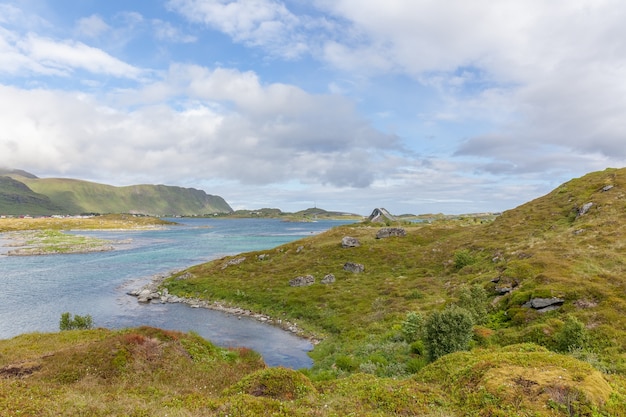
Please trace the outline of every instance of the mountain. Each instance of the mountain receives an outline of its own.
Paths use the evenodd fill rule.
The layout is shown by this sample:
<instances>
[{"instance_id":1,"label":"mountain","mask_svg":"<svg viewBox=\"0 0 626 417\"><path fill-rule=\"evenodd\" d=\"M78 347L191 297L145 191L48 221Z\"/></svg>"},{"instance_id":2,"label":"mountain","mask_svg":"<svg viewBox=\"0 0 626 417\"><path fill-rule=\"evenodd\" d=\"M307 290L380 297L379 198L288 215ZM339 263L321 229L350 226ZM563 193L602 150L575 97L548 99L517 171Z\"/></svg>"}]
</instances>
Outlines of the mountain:
<instances>
[{"instance_id":1,"label":"mountain","mask_svg":"<svg viewBox=\"0 0 626 417\"><path fill-rule=\"evenodd\" d=\"M39 178L23 171L13 170L9 172L5 171L5 175L0 183L0 214L69 214L92 213L134 213L159 216L166 215L201 215L232 212L232 209L222 197L206 194L203 190L162 185L137 185L118 187L75 179L55 178Z\"/></svg>"}]
</instances>

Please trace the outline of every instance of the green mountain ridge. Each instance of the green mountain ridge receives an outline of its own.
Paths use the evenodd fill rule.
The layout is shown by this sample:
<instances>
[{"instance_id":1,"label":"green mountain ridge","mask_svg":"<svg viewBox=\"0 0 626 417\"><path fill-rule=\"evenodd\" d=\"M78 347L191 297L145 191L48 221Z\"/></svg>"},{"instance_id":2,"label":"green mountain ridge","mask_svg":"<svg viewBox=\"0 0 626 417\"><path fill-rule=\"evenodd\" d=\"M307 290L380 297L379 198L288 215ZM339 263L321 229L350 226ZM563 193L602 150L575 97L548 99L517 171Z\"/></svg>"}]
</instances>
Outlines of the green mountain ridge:
<instances>
[{"instance_id":1,"label":"green mountain ridge","mask_svg":"<svg viewBox=\"0 0 626 417\"><path fill-rule=\"evenodd\" d=\"M0 185L0 214L15 215L31 214L38 215L96 213L131 213L158 216L178 215L182 216L205 215L220 213L229 213L233 210L222 197L208 194L201 190L165 185L136 185L120 187L74 179L56 178L40 178L19 170L5 170Z\"/></svg>"}]
</instances>

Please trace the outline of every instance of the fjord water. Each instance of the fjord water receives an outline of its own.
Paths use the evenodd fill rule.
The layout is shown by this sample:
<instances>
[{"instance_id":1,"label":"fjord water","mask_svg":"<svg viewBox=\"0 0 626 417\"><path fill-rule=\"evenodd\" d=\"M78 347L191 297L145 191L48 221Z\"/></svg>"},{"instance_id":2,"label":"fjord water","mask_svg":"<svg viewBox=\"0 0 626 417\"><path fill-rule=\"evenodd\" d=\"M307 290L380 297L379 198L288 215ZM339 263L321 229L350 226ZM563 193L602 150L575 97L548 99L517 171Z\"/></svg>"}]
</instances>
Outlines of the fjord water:
<instances>
[{"instance_id":1,"label":"fjord water","mask_svg":"<svg viewBox=\"0 0 626 417\"><path fill-rule=\"evenodd\" d=\"M97 327L120 328L148 325L172 330L193 331L221 346L243 346L251 348L262 354L265 361L272 366L280 365L295 368L308 367L312 363L307 353L312 347L309 342L277 328L251 319L242 319L216 311L191 307L181 304L140 304L125 292L146 284L155 274L163 274L221 257L247 251L268 249L349 222L325 221L305 223L284 222L274 219L174 219L180 224L157 230L135 231L80 231L75 234L111 239L116 242L114 251L83 254L32 256L6 256L7 248L0 246L0 338L9 338L22 333L58 331L60 315L64 312L92 316Z\"/></svg>"}]
</instances>

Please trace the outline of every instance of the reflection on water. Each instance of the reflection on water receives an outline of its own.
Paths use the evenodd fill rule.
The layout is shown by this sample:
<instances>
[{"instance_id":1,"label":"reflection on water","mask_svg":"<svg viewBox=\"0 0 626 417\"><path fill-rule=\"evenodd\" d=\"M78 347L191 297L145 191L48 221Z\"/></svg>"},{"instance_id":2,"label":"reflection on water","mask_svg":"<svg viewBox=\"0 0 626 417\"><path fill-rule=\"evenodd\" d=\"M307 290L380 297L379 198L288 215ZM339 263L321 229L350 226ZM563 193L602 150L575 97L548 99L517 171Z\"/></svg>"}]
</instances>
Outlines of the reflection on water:
<instances>
[{"instance_id":1,"label":"reflection on water","mask_svg":"<svg viewBox=\"0 0 626 417\"><path fill-rule=\"evenodd\" d=\"M118 241L115 251L83 254L18 257L0 256L0 338L8 338L25 332L42 331L57 331L61 314L66 311L80 315L91 314L96 326L118 328L148 325L174 330L193 331L221 346L245 346L260 352L269 366L281 365L296 368L311 366L311 360L306 354L312 347L308 342L272 326L247 318L239 318L215 311L176 304L157 304L141 305L125 291L146 284L152 276L183 268L223 256L247 251L267 249L316 233L346 222L326 221L296 224L264 219L177 219L182 225L148 231L81 231L76 233Z\"/></svg>"}]
</instances>

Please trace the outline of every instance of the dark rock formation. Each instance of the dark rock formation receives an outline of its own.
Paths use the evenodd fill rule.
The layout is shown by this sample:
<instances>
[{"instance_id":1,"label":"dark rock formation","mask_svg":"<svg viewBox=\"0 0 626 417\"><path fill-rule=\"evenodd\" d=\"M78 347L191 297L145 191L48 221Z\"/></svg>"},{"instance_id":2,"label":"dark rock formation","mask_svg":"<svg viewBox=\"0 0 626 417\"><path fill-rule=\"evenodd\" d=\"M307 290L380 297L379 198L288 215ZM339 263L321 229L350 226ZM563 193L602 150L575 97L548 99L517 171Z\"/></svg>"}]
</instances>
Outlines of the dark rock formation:
<instances>
[{"instance_id":1,"label":"dark rock formation","mask_svg":"<svg viewBox=\"0 0 626 417\"><path fill-rule=\"evenodd\" d=\"M348 236L346 236L342 238L342 240L341 244L343 248L356 247L360 246L360 242L355 238Z\"/></svg>"},{"instance_id":2,"label":"dark rock formation","mask_svg":"<svg viewBox=\"0 0 626 417\"><path fill-rule=\"evenodd\" d=\"M315 283L315 278L311 275L306 275L304 276L299 276L289 281L289 285L293 287L300 287L307 286L311 285Z\"/></svg>"},{"instance_id":3,"label":"dark rock formation","mask_svg":"<svg viewBox=\"0 0 626 417\"><path fill-rule=\"evenodd\" d=\"M356 263L350 262L346 262L344 265L343 269L350 272L356 273L360 273L364 271L364 265Z\"/></svg>"},{"instance_id":4,"label":"dark rock formation","mask_svg":"<svg viewBox=\"0 0 626 417\"><path fill-rule=\"evenodd\" d=\"M565 300L557 297L553 297L551 298L534 298L522 305L522 307L531 308L539 312L545 312L555 310L561 307Z\"/></svg>"},{"instance_id":5,"label":"dark rock formation","mask_svg":"<svg viewBox=\"0 0 626 417\"><path fill-rule=\"evenodd\" d=\"M376 235L376 239L386 238L391 237L402 237L406 236L406 232L405 229L401 228L393 227L387 227L379 229Z\"/></svg>"}]
</instances>

